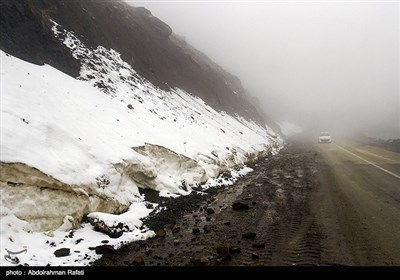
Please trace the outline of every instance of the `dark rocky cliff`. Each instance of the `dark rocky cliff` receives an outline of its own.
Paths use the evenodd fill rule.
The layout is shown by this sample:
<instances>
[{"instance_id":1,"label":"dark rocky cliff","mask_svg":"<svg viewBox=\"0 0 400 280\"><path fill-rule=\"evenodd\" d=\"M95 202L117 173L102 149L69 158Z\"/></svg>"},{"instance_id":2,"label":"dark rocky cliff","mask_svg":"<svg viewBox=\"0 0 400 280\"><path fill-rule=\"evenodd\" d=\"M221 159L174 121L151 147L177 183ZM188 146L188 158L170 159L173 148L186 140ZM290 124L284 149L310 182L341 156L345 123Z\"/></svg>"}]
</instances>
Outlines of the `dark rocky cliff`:
<instances>
[{"instance_id":1,"label":"dark rocky cliff","mask_svg":"<svg viewBox=\"0 0 400 280\"><path fill-rule=\"evenodd\" d=\"M106 1L80 0L81 1L55 0L1 0L0 5L1 10L0 27L1 38L0 45L1 49L13 55L36 64L49 64L72 76L78 77L80 68L80 62L71 56L70 51L54 37L51 29L53 20L61 25L66 29L74 32L84 44L95 49L99 45L117 50L124 60L130 64L140 75L159 87L165 89L179 87L201 98L217 110L224 110L231 114L235 113L262 123L264 119L250 103L238 78L230 74L214 63L208 58L172 33L171 28L144 8L135 8L120 0Z\"/></svg>"}]
</instances>

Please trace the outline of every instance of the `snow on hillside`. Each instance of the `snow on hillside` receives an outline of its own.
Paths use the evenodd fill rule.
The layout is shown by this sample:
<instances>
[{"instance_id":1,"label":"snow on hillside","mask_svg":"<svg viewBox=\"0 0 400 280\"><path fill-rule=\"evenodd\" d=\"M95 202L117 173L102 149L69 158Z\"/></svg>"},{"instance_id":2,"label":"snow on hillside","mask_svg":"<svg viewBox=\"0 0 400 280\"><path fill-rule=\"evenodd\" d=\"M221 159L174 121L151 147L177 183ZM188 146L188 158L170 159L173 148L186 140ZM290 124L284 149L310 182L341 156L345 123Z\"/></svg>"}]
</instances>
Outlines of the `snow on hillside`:
<instances>
[{"instance_id":1,"label":"snow on hillside","mask_svg":"<svg viewBox=\"0 0 400 280\"><path fill-rule=\"evenodd\" d=\"M11 56L1 51L1 162L11 172L1 171L1 265L11 265L3 259L7 253L5 249L15 252L27 245L27 253L18 255L20 263L32 265L86 265L100 256L87 247L100 245L107 235L93 231L93 225L79 223L86 213L111 227L121 222L128 228L121 237L112 239L108 245L119 246L124 242L146 238L155 233L143 227L140 219L149 214L152 210L139 192L139 187L156 189L163 196L188 195L193 185L203 184L207 187L217 182L217 177L221 172L232 170L236 177L240 175L234 168L245 167L246 162L261 153L266 152L277 153L283 142L270 129L237 116L233 117L223 112L217 112L201 100L177 88L168 92L156 87L140 77L120 56L116 51L100 47L90 50L70 32L64 30L55 22L53 29L55 36L69 48L74 57L81 60L82 66L79 79L75 79L47 65L37 66ZM63 247L71 248L70 256L56 259L52 251ZM37 176L26 176L27 172L36 172ZM98 212L124 213L119 215ZM46 183L47 188L39 187Z\"/></svg>"}]
</instances>

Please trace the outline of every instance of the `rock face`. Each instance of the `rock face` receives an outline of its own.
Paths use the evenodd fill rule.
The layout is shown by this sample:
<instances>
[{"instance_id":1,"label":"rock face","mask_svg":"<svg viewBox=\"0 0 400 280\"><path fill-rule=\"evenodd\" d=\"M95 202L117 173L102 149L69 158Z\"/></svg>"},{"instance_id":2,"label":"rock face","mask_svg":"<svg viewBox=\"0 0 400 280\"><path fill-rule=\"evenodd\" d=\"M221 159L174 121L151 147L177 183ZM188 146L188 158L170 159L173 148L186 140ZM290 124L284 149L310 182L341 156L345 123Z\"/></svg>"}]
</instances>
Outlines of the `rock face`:
<instances>
[{"instance_id":1,"label":"rock face","mask_svg":"<svg viewBox=\"0 0 400 280\"><path fill-rule=\"evenodd\" d=\"M2 14L0 25L0 48L13 55L37 64L49 64L74 77L79 77L80 61L71 56L69 50L55 39L51 32L52 24L50 19L60 24L66 29L73 31L88 47L95 48L100 45L106 48L111 48L121 53L122 59L128 62L140 75L161 88L166 89L178 87L200 97L213 107L230 113L234 113L263 122L262 118L255 108L250 104L239 79L228 73L200 52L191 47L186 41L173 34L171 29L168 25L152 15L146 8L134 7L121 0L110 1L28 0L15 1L11 0L5 0L0 3Z\"/></svg>"}]
</instances>

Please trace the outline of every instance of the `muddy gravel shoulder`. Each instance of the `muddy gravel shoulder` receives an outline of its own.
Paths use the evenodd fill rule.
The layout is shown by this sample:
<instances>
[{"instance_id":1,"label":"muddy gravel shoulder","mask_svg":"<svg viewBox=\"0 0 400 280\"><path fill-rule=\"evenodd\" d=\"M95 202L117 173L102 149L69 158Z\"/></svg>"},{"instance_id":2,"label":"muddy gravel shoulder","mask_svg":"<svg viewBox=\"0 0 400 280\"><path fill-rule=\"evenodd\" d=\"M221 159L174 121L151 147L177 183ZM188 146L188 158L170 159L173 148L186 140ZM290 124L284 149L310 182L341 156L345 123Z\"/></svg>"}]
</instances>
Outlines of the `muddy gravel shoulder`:
<instances>
[{"instance_id":1,"label":"muddy gravel shoulder","mask_svg":"<svg viewBox=\"0 0 400 280\"><path fill-rule=\"evenodd\" d=\"M208 265L235 266L296 265L315 265L321 263L321 233L317 224L310 213L309 200L314 183L313 179L316 172L314 162L317 155L309 148L290 145L277 155L269 158L261 158L251 166L254 171L238 179L233 185L209 189L203 193L198 192L173 199L158 199L156 195L148 192L146 197L168 209L144 220L145 225L156 232L156 238L130 243L109 254L103 254L102 258L95 262L94 266L204 266Z\"/></svg>"}]
</instances>

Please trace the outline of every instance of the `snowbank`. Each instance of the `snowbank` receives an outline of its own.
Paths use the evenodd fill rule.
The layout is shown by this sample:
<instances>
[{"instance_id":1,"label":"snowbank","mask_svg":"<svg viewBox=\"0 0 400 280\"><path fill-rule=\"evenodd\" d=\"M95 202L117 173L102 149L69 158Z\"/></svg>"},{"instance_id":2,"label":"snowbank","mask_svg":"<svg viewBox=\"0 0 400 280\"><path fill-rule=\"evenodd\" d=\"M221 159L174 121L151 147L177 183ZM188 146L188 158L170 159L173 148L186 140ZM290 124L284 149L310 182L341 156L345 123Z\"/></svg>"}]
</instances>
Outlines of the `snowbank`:
<instances>
[{"instance_id":1,"label":"snowbank","mask_svg":"<svg viewBox=\"0 0 400 280\"><path fill-rule=\"evenodd\" d=\"M56 37L71 49L71 54L82 62L80 77L75 79L47 65L41 66L31 64L1 52L1 159L2 169L0 182L2 210L1 217L1 247L13 251L21 250L21 246L29 246L28 253L17 257L22 261L36 265L74 264L79 259L79 265L88 264L95 254L91 250L89 258L85 256L88 247L94 244L99 245L105 234L93 231L93 226L86 224L80 227L80 222L86 214L97 220L104 219L106 225L121 222L129 228L121 237L108 244L113 245L148 237L152 232L141 228L140 218L151 212L137 188L152 188L164 196L185 195L190 193L193 185L213 182L220 173L235 167L245 167L246 163L262 153L277 153L283 142L267 127L263 127L251 121L216 111L201 100L179 89L168 91L161 90L140 77L114 50L108 50L100 46L95 49L89 49L71 33L54 23L53 31ZM45 250L69 245L81 253L73 253L61 260ZM75 228L73 237L64 238L65 230ZM4 259L5 250L1 251L2 265L10 265Z\"/></svg>"}]
</instances>

